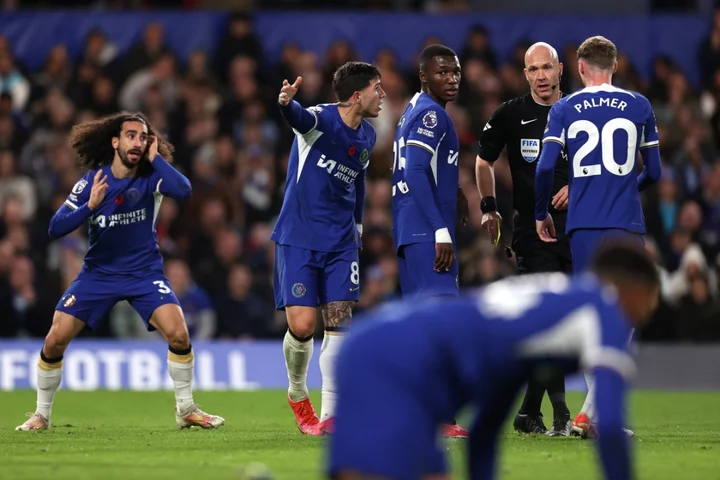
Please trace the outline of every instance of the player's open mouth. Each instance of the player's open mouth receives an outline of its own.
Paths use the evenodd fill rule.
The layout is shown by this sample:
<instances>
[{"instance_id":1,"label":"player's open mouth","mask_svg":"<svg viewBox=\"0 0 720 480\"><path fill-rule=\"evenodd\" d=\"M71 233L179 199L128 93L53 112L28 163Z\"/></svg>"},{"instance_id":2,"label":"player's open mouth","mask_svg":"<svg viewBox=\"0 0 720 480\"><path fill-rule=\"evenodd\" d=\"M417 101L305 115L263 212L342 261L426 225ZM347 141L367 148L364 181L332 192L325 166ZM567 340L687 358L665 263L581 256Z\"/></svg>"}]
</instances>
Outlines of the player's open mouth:
<instances>
[{"instance_id":1,"label":"player's open mouth","mask_svg":"<svg viewBox=\"0 0 720 480\"><path fill-rule=\"evenodd\" d=\"M453 96L453 97L457 95L458 89L453 87L454 88L449 88L445 90L446 94L449 96Z\"/></svg>"},{"instance_id":2,"label":"player's open mouth","mask_svg":"<svg viewBox=\"0 0 720 480\"><path fill-rule=\"evenodd\" d=\"M141 152L139 151L131 151L129 152L128 153L128 159L135 160L135 161L139 160L141 156Z\"/></svg>"}]
</instances>

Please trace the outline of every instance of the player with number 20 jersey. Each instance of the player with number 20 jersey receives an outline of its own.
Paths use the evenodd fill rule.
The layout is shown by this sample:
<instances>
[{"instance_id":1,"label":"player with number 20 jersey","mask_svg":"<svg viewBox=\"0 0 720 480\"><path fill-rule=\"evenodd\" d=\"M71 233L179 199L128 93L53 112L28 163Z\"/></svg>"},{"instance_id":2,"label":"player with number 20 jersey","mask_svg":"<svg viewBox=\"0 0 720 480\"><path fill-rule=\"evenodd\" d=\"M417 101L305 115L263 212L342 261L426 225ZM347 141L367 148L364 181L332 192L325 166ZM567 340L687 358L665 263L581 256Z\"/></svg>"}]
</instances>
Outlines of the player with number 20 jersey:
<instances>
[{"instance_id":1,"label":"player with number 20 jersey","mask_svg":"<svg viewBox=\"0 0 720 480\"><path fill-rule=\"evenodd\" d=\"M563 147L567 147L569 163L569 202L567 230L570 240L574 272L580 272L584 270L595 248L609 236L633 234L640 242L645 232L645 224L639 192L660 177L659 141L655 117L649 101L641 94L616 87L610 84L616 54L603 55L612 43L601 37L591 37L580 47L579 55L586 88L560 100L551 108L543 140L544 145L536 173L536 221L549 223L547 207L552 185L553 170L559 152ZM637 154L642 152L645 169L638 175ZM544 228L538 227L540 237L548 242L555 228L550 225L550 235L544 234ZM603 61L607 61L610 68L601 68ZM597 69L592 62L601 64Z\"/></svg>"}]
</instances>

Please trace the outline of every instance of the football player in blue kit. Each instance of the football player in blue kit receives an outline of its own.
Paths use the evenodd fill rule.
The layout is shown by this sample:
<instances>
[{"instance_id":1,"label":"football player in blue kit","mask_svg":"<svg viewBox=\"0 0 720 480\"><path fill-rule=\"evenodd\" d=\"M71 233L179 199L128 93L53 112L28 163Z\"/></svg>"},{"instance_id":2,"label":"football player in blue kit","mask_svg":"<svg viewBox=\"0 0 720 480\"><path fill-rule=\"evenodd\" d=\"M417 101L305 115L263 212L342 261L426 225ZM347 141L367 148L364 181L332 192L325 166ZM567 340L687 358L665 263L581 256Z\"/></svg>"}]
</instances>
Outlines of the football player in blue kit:
<instances>
[{"instance_id":1,"label":"football player in blue kit","mask_svg":"<svg viewBox=\"0 0 720 480\"><path fill-rule=\"evenodd\" d=\"M275 242L274 285L276 308L286 312L289 327L282 343L289 381L288 401L294 413L298 427L303 434L323 435L332 430L336 391L334 369L335 360L347 325L351 319L353 305L360 299L359 250L361 243L366 171L377 134L366 118L378 117L385 94L382 88L380 72L376 66L362 62L348 62L334 73L332 87L339 103L321 105L304 108L293 98L302 82L299 76L292 85L285 79L278 100L282 114L294 131L295 137L289 159L284 202L271 238ZM319 419L309 398L306 382L308 366L313 353L313 336L315 332L318 306L321 311L324 323L324 336L319 360L322 379L322 407Z\"/></svg>"},{"instance_id":2,"label":"football player in blue kit","mask_svg":"<svg viewBox=\"0 0 720 480\"><path fill-rule=\"evenodd\" d=\"M585 88L559 100L550 110L543 140L543 147L536 171L536 200L535 213L537 233L544 242L556 242L553 219L547 211L553 180L553 172L558 155L563 148L567 149L569 161L569 205L566 232L569 237L574 273L585 271L594 252L602 243L617 237L626 237L640 244L644 243L645 225L641 200L639 192L659 180L661 173L658 132L654 113L650 102L639 93L621 89L612 85L612 76L617 68L617 48L611 41L596 35L587 39L578 49L578 69ZM592 434L592 426L595 416L593 379L587 376L588 390L587 400L572 424L575 433L583 435ZM639 151L642 155L644 168L638 175L636 161Z\"/></svg>"},{"instance_id":3,"label":"football player in blue kit","mask_svg":"<svg viewBox=\"0 0 720 480\"><path fill-rule=\"evenodd\" d=\"M452 121L444 107L457 96L461 74L460 63L454 51L442 45L429 45L420 55L420 79L423 89L413 96L399 122L395 137L392 188L393 231L398 257L401 288L403 297L437 295L458 296L458 265L454 243L458 208L459 172L458 168L459 140Z\"/></svg>"},{"instance_id":4,"label":"football player in blue kit","mask_svg":"<svg viewBox=\"0 0 720 480\"><path fill-rule=\"evenodd\" d=\"M452 120L445 109L446 104L457 96L461 74L460 63L455 52L444 45L430 45L422 51L419 61L419 74L422 87L411 99L398 124L393 147L394 155L392 182L393 235L397 254L400 286L404 298L423 298L436 295L453 297L459 295L459 272L455 242L455 230L459 205L463 208L462 214L463 220L467 214L467 202L459 186L459 141ZM450 423L443 426L443 433L448 437L467 438L467 431L448 418Z\"/></svg>"},{"instance_id":5,"label":"football player in blue kit","mask_svg":"<svg viewBox=\"0 0 720 480\"><path fill-rule=\"evenodd\" d=\"M37 409L17 430L47 430L51 425L51 411L55 394L61 382L63 354L72 340L87 326L93 329L118 301L127 300L139 314L150 331L158 330L169 344L167 366L174 385L176 402L175 414L178 427L216 428L224 423L224 418L201 411L193 401L192 387L194 355L182 310L163 270L163 260L157 241L155 226L162 199L166 196L180 200L188 198L192 191L190 181L170 165L173 147L158 135L142 114L123 112L103 119L74 126L70 134L70 143L81 165L89 170L75 185L64 203L50 220L49 237L56 239L68 234L87 222L89 226L89 246L81 271L58 302L51 326L40 353L37 372Z\"/></svg>"},{"instance_id":6,"label":"football player in blue kit","mask_svg":"<svg viewBox=\"0 0 720 480\"><path fill-rule=\"evenodd\" d=\"M627 435L623 431L626 394L635 366L626 340L631 328L645 323L657 305L659 294L658 272L643 248L635 244L607 243L598 250L589 273L574 277L561 273L533 274L511 277L455 299L441 298L390 303L358 319L337 360L338 396L334 436L329 440L328 475L335 480L449 480L442 445L438 443L437 428L441 421L469 405L476 413L469 437L467 456L469 479L488 480L495 478L499 434L524 383L531 377L552 368L568 373L581 369L592 373L598 385L598 451L606 480L626 480L634 477ZM389 413L381 425L368 421L378 409Z\"/></svg>"}]
</instances>

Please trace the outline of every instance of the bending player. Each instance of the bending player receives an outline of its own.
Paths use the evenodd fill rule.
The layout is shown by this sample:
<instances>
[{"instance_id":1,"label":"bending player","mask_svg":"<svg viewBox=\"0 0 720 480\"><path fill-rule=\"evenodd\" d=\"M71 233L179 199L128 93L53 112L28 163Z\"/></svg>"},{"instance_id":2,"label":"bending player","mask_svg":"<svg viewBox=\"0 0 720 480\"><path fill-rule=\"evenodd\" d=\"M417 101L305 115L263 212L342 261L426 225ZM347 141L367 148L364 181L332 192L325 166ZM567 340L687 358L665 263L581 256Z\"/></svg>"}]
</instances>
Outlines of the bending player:
<instances>
[{"instance_id":1,"label":"bending player","mask_svg":"<svg viewBox=\"0 0 720 480\"><path fill-rule=\"evenodd\" d=\"M93 329L118 301L127 300L143 319L149 331L158 330L168 342L168 370L174 384L176 403L176 422L179 428L197 426L214 429L224 423L224 418L203 412L193 402L192 387L194 356L186 324L178 301L163 272L163 261L157 242L155 226L160 205L164 196L179 199L188 199L192 191L189 180L170 165L173 147L158 135L142 114L120 113L103 119L74 126L69 140L81 164L90 170L73 188L65 202L50 221L49 234L51 238L61 238L89 221L89 247L81 272L58 302L51 326L40 354L37 373L37 410L17 430L44 430L49 428L54 397L61 381L63 354L72 340L87 325Z\"/></svg>"},{"instance_id":2,"label":"bending player","mask_svg":"<svg viewBox=\"0 0 720 480\"><path fill-rule=\"evenodd\" d=\"M400 282L403 298L438 296L456 297L459 293L458 265L455 244L455 224L458 212L459 188L458 155L459 141L452 121L444 106L456 97L461 76L460 63L454 51L444 45L430 45L422 51L419 61L420 78L422 89L411 100L400 120L395 136L392 195L393 231L398 260ZM452 421L442 429L446 436L466 438L468 432Z\"/></svg>"},{"instance_id":3,"label":"bending player","mask_svg":"<svg viewBox=\"0 0 720 480\"><path fill-rule=\"evenodd\" d=\"M629 237L639 244L643 243L645 224L639 192L659 179L661 172L658 135L654 113L649 101L639 93L625 90L612 86L612 76L617 68L617 48L607 38L596 36L587 39L578 49L578 68L585 88L558 101L550 111L543 141L543 147L536 174L536 204L535 208L536 228L541 239L546 242L556 242L554 223L547 210L553 181L553 171L558 155L563 148L567 148L570 166L569 179L569 207L566 231L570 238L574 272L582 272L587 266L595 250L608 239L619 236ZM573 432L584 436L592 433L592 423L595 419L593 379L588 377L588 395L584 406L573 422ZM643 155L644 170L638 176L636 162L638 151Z\"/></svg>"},{"instance_id":4,"label":"bending player","mask_svg":"<svg viewBox=\"0 0 720 480\"><path fill-rule=\"evenodd\" d=\"M275 242L274 289L277 309L286 311L288 327L283 346L289 381L288 398L301 433L322 436L331 430L336 392L334 369L335 358L342 341L344 330L350 320L353 304L359 300L359 275L358 250L361 242L366 170L376 139L375 130L365 117L378 117L385 93L382 89L379 69L369 63L349 62L335 71L332 86L339 103L316 106L305 109L293 99L302 81L301 76L291 85L285 79L278 100L282 113L296 134L289 161L284 202L271 239ZM308 366L312 355L318 306L324 321L324 337L319 359L322 378L322 410L319 420L309 398L306 382Z\"/></svg>"},{"instance_id":5,"label":"bending player","mask_svg":"<svg viewBox=\"0 0 720 480\"><path fill-rule=\"evenodd\" d=\"M626 345L630 328L645 323L658 303L659 281L655 266L640 246L605 245L597 254L591 268L593 274L573 278L561 273L516 276L490 285L472 296L421 302L398 302L372 312L346 341L337 363L339 386L335 433L329 444L329 476L337 480L371 480L449 479L442 446L436 442L436 425L468 404L478 411L471 430L467 455L469 479L488 480L494 478L500 431L523 384L537 372L555 367L569 374L581 367L593 375L599 386L598 447L605 479L626 480L633 476L627 436L622 431L626 390L635 365ZM367 421L378 410L395 412L386 418L381 428Z\"/></svg>"}]
</instances>

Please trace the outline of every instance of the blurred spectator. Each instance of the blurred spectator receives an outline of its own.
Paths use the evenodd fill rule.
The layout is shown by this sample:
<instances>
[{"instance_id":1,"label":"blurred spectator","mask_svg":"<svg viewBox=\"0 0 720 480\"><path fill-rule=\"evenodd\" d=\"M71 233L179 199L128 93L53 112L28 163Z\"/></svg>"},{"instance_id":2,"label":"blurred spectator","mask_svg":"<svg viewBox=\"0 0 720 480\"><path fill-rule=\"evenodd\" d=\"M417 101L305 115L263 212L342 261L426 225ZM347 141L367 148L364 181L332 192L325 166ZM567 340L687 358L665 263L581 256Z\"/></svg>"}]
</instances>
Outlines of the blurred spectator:
<instances>
[{"instance_id":1,"label":"blurred spectator","mask_svg":"<svg viewBox=\"0 0 720 480\"><path fill-rule=\"evenodd\" d=\"M83 47L54 44L36 72L16 62L9 41L0 35L0 308L5 314L0 322L0 336L45 335L56 301L80 270L87 243L85 226L60 240L50 242L46 234L48 221L81 174L65 142L70 126L124 109L145 111L152 122L176 146L175 165L191 178L195 194L186 203L165 199L156 214L158 245L168 257L166 273L179 298L194 339L281 337L285 331L283 312L274 312L272 283L274 247L269 237L283 198L292 133L276 109L276 96L281 80L304 76L297 98L304 106L335 101L331 87L332 74L341 63L360 58L357 47L340 37L320 56L294 43L285 44L277 58L268 58L249 15L233 14L218 35L215 55L209 55L211 44L191 52L182 64L177 61L185 53L170 50L162 23L148 23L138 43L124 52L99 28L86 34ZM642 78L643 65L634 65L622 51L614 84L639 91L651 100L657 116L664 170L660 184L643 194L648 230L646 246L655 257L662 277L662 300L654 321L640 335L646 341L720 341L718 286L720 255L720 13L715 14L708 36L696 50L704 87L693 91L684 72L668 57L653 58L651 78ZM487 30L478 24L469 30L459 52L464 72L457 101L447 106L461 142L459 182L470 204L469 225L457 230L461 286L478 286L515 273L515 261L490 245L480 228L481 215L474 173L475 141L493 110L503 101L526 92L522 60L530 42L520 41L506 56L501 56ZM379 136L368 170L363 246L360 256L361 297L357 312L398 296L397 266L392 236L390 171L393 167L393 142L396 125L412 94L420 88L415 58L404 64L392 48L382 48L374 59L382 70L386 99L381 117L372 120ZM109 313L111 328L102 334L130 337L152 336L126 302ZM512 190L506 158L496 161L497 196L502 207L504 236L510 243ZM558 45L565 67L560 88L568 94L582 87L576 68L576 45ZM468 1L391 2L375 0L371 6L386 8L391 4L422 7L429 11L463 11ZM415 54L429 44L443 41L428 31Z\"/></svg>"}]
</instances>

